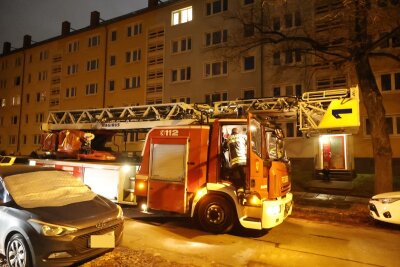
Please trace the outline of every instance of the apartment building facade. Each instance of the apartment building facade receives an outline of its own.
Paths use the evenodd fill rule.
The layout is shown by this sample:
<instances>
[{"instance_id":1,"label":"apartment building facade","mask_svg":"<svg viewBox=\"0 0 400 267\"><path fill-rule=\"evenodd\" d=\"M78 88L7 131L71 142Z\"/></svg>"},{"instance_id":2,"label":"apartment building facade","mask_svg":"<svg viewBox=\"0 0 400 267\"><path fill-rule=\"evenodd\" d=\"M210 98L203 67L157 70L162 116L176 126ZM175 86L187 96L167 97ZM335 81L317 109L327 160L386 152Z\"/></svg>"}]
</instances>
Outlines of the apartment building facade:
<instances>
[{"instance_id":1,"label":"apartment building facade","mask_svg":"<svg viewBox=\"0 0 400 267\"><path fill-rule=\"evenodd\" d=\"M69 21L62 22L60 36L32 44L30 36L25 36L23 48L11 51L11 44L5 43L0 60L0 150L10 153L28 154L37 149L40 143L41 125L51 110L66 110L151 104L170 102L205 103L230 99L298 95L306 91L325 90L354 86L358 83L353 70L324 64L316 67L314 63L319 60L315 56L301 53L297 48L264 44L240 51L240 44L231 51L239 49L240 54L230 53L227 44L250 41L258 30L245 23L250 19L269 20L271 25L284 32L315 32L321 38L330 38L333 29L343 29L344 24L339 21L328 25L319 23L318 17L324 16L333 10L343 8L338 1L317 0L313 1L279 1L239 0L172 0L161 3L155 0L149 0L148 7L107 21L101 21L99 11L91 12L90 26L71 32ZM366 114L362 108L361 127L357 135L335 135L306 138L297 130L295 122L289 120L281 124L287 138L289 157L307 160L318 170L327 165L331 168L341 170L361 169L372 161L372 150ZM394 157L400 159L400 64L386 59L373 59L372 64L375 76L384 98ZM394 38L382 45L383 49L394 51L400 49L398 40ZM128 141L136 141L135 137L129 134ZM266 10L264 15L256 10ZM132 145L129 149L139 149Z\"/></svg>"}]
</instances>

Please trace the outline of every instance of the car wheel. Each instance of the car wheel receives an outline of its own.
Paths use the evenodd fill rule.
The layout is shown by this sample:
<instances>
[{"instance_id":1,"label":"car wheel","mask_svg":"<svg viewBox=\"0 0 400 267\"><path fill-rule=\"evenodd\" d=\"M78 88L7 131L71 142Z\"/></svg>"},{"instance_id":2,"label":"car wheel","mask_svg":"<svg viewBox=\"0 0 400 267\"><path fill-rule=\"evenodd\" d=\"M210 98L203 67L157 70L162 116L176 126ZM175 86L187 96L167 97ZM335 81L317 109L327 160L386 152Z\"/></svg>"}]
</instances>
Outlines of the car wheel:
<instances>
[{"instance_id":1,"label":"car wheel","mask_svg":"<svg viewBox=\"0 0 400 267\"><path fill-rule=\"evenodd\" d=\"M6 253L7 262L9 267L27 267L31 266L29 248L25 240L21 234L14 234L10 239L7 244Z\"/></svg>"},{"instance_id":2,"label":"car wheel","mask_svg":"<svg viewBox=\"0 0 400 267\"><path fill-rule=\"evenodd\" d=\"M228 232L233 228L234 224L234 213L232 205L225 198L221 196L214 195L207 197L201 202L199 207L198 214L199 223L204 230L214 233L219 234Z\"/></svg>"}]
</instances>

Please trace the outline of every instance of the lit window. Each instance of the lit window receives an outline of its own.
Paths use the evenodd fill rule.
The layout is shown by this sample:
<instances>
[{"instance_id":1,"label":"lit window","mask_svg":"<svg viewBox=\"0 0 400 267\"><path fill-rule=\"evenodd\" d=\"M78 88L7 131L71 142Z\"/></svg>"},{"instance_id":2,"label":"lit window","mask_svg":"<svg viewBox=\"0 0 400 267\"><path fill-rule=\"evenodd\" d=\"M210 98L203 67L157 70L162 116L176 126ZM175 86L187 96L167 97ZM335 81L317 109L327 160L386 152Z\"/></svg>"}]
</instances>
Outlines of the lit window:
<instances>
[{"instance_id":1,"label":"lit window","mask_svg":"<svg viewBox=\"0 0 400 267\"><path fill-rule=\"evenodd\" d=\"M188 7L178 10L172 12L172 25L176 25L185 23L191 21L192 21L192 6Z\"/></svg>"}]
</instances>

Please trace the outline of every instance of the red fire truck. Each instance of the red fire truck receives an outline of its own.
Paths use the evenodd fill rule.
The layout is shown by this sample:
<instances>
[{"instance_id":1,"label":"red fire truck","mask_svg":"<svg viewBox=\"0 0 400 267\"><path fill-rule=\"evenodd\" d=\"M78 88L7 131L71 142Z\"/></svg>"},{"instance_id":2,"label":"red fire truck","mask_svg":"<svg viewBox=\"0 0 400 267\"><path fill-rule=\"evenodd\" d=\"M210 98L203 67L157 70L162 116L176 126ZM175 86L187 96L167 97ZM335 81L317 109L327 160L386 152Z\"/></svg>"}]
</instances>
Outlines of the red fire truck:
<instances>
[{"instance_id":1,"label":"red fire truck","mask_svg":"<svg viewBox=\"0 0 400 267\"><path fill-rule=\"evenodd\" d=\"M292 116L297 117L299 128L306 134L325 132L333 133L358 131L359 123L359 111L358 88L304 93L302 98L289 97L217 102L213 107L179 103L79 111L64 111L52 112L43 128L55 132L68 129L94 133L98 131L134 131L140 129L149 129L141 155L142 159L137 171L131 171L125 174L121 165L115 164L118 174L109 176L115 178L110 182L101 170L107 168L110 163L87 163L72 161L36 160L37 164L54 166L72 171L79 169L76 174L92 187L97 184L105 184L108 189L112 184L116 191L108 197L120 202L130 200L145 210L158 211L166 211L197 218L203 229L215 233L224 233L230 231L236 223L244 228L263 230L279 225L292 212L293 198L291 192L290 163L285 153L282 130L277 127L278 120ZM235 185L229 162L225 156L224 141L233 128L239 128L247 134L247 161L245 169L245 189L241 192ZM91 168L100 170L90 178L84 174Z\"/></svg>"}]
</instances>

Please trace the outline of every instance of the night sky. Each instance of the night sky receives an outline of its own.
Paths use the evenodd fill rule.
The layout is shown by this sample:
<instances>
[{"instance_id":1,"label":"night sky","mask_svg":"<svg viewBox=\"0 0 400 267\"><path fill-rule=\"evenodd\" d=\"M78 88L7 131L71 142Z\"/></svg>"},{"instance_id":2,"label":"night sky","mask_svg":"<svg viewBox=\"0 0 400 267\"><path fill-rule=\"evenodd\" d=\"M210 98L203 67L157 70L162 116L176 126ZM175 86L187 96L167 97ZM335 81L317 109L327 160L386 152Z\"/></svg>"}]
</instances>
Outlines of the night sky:
<instances>
[{"instance_id":1,"label":"night sky","mask_svg":"<svg viewBox=\"0 0 400 267\"><path fill-rule=\"evenodd\" d=\"M147 7L147 0L0 0L0 55L2 52L4 42L11 42L12 49L22 47L23 35L28 34L32 36L32 42L37 42L60 35L61 33L61 25L63 21L69 21L73 29L79 29L88 26L90 22L90 15L91 11L99 11L101 19L107 20L122 15Z\"/></svg>"}]
</instances>

